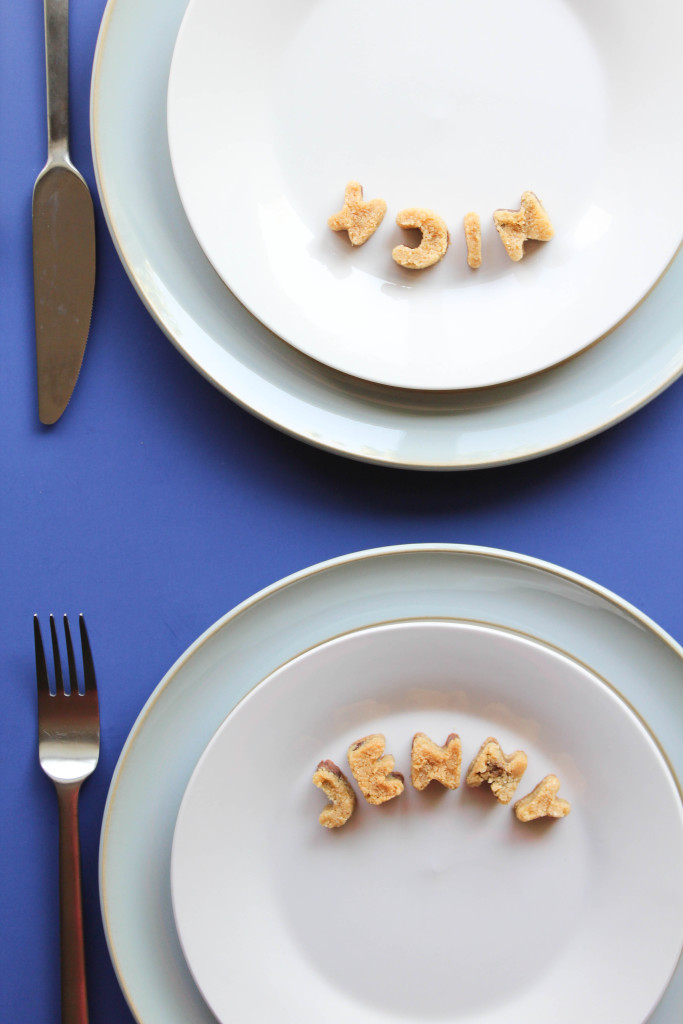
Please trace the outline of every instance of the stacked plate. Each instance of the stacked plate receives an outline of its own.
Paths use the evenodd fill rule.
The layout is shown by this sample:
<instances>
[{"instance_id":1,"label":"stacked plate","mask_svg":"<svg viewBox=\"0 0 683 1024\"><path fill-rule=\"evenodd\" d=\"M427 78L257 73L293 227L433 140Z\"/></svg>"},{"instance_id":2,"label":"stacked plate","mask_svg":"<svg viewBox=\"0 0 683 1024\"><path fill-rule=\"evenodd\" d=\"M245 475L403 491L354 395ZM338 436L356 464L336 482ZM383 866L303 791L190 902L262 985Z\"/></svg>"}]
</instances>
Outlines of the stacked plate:
<instances>
[{"instance_id":1,"label":"stacked plate","mask_svg":"<svg viewBox=\"0 0 683 1024\"><path fill-rule=\"evenodd\" d=\"M101 847L101 901L113 962L133 1012L142 1024L280 1020L439 1021L485 1024L670 1023L683 996L683 876L681 649L653 623L613 595L561 569L507 552L452 546L415 546L362 553L309 569L248 600L200 637L153 692L122 752L106 808ZM221 390L262 418L310 443L359 459L403 467L450 469L497 465L549 452L600 431L649 401L683 371L680 134L672 130L681 90L680 9L670 1L603 3L484 0L473 6L446 0L306 0L235 5L221 0L109 0L92 75L92 129L98 186L115 244L146 306L189 361ZM350 742L379 731L406 775L416 730L441 741L458 731L467 759L489 734L529 755L526 792L548 773L557 774L573 810L563 821L522 824L486 792L406 793L381 809L361 805L345 828L328 832L317 824L323 798L310 781L317 762L330 758L343 766ZM397 211L413 205L434 208L449 225L451 245L441 264L413 273L391 261ZM540 194L555 224L556 238L510 263L490 221L495 207L513 207L527 188ZM360 250L326 228L351 178L388 202L389 214ZM472 208L482 215L484 263L474 272L466 264L461 217Z\"/></svg>"},{"instance_id":2,"label":"stacked plate","mask_svg":"<svg viewBox=\"0 0 683 1024\"><path fill-rule=\"evenodd\" d=\"M101 839L101 886L104 920L114 964L133 1012L142 1024L197 1024L204 1021L320 1020L489 1022L672 1023L683 992L683 970L677 966L683 942L683 805L676 775L683 767L683 710L680 699L683 650L642 614L594 584L550 565L501 551L451 546L417 546L370 551L319 565L275 585L229 613L193 645L154 691L127 741L113 780ZM360 806L344 828L328 832L317 823L325 799L311 782L318 761L330 758L346 771L346 748L363 735L380 731L408 781L411 737L420 730L442 743L449 732L459 732L466 760L489 735L529 756L522 792L554 773L572 810L565 819L522 824L487 791L419 792L411 789L384 807Z\"/></svg>"},{"instance_id":3,"label":"stacked plate","mask_svg":"<svg viewBox=\"0 0 683 1024\"><path fill-rule=\"evenodd\" d=\"M294 7L265 0L242 6L217 0L109 1L95 59L92 112L95 163L102 202L121 257L148 308L185 356L218 387L262 418L316 445L367 461L423 468L469 468L524 459L574 443L632 413L679 375L682 368L680 261L657 283L675 258L683 227L678 191L683 154L676 123L682 71L676 48L683 13L669 0L643 5L490 0L474 6L434 0L418 9L406 0L303 0ZM405 234L393 224L399 209L412 206L433 207L448 223L452 245L441 263L424 272L407 271L391 261L392 248ZM556 228L552 243L532 243L522 263L510 263L490 220L495 207L515 207L526 188L541 195ZM373 237L358 249L327 228L326 218L340 207L346 182L353 178L388 202L388 214ZM466 266L461 217L472 208L482 217L484 258L479 271Z\"/></svg>"}]
</instances>

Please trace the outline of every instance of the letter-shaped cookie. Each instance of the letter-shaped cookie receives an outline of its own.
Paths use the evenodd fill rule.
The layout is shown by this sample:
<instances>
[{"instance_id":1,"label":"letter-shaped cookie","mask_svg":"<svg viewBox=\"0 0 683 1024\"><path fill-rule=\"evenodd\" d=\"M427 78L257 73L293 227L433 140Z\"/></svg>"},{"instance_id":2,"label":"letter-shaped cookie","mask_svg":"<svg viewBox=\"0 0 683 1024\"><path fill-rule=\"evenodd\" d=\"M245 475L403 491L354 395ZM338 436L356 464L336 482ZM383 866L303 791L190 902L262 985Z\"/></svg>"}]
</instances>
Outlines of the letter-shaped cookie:
<instances>
[{"instance_id":1,"label":"letter-shaped cookie","mask_svg":"<svg viewBox=\"0 0 683 1024\"><path fill-rule=\"evenodd\" d=\"M365 798L370 804L379 805L401 794L404 789L403 774L393 772L395 762L393 756L384 754L386 738L381 734L372 734L357 741L348 748L348 759L351 770Z\"/></svg>"},{"instance_id":2,"label":"letter-shaped cookie","mask_svg":"<svg viewBox=\"0 0 683 1024\"><path fill-rule=\"evenodd\" d=\"M497 799L504 804L509 803L519 782L527 767L527 755L519 750L508 756L504 754L497 740L493 737L487 737L469 767L466 778L467 786L478 787L487 782Z\"/></svg>"},{"instance_id":3,"label":"letter-shaped cookie","mask_svg":"<svg viewBox=\"0 0 683 1024\"><path fill-rule=\"evenodd\" d=\"M546 241L553 237L554 229L548 215L534 193L526 190L521 196L521 206L519 210L496 210L493 215L495 225L508 254L513 261L522 260L524 253L524 243L526 239Z\"/></svg>"},{"instance_id":4,"label":"letter-shaped cookie","mask_svg":"<svg viewBox=\"0 0 683 1024\"><path fill-rule=\"evenodd\" d=\"M570 813L571 807L569 802L556 796L561 784L559 780L555 775L551 774L545 777L534 789L531 793L517 801L514 806L515 815L521 822L526 822L547 816L557 818L564 817Z\"/></svg>"},{"instance_id":5,"label":"letter-shaped cookie","mask_svg":"<svg viewBox=\"0 0 683 1024\"><path fill-rule=\"evenodd\" d=\"M467 261L470 268L475 269L479 268L482 262L481 251L481 233L480 218L476 212L468 212L464 218L464 228L467 250Z\"/></svg>"},{"instance_id":6,"label":"letter-shaped cookie","mask_svg":"<svg viewBox=\"0 0 683 1024\"><path fill-rule=\"evenodd\" d=\"M347 185L345 191L344 204L341 210L328 218L328 226L335 231L347 230L351 245L358 246L364 244L376 230L385 215L387 205L384 199L376 199L367 202L363 200L363 189L357 181L350 181Z\"/></svg>"},{"instance_id":7,"label":"letter-shaped cookie","mask_svg":"<svg viewBox=\"0 0 683 1024\"><path fill-rule=\"evenodd\" d=\"M345 824L354 812L356 804L356 796L350 784L342 772L335 763L329 760L323 760L318 765L313 777L313 782L315 786L321 789L330 800L319 816L319 823L327 828L337 828Z\"/></svg>"},{"instance_id":8,"label":"letter-shaped cookie","mask_svg":"<svg viewBox=\"0 0 683 1024\"><path fill-rule=\"evenodd\" d=\"M396 219L398 226L405 229L416 228L422 232L422 242L414 249L401 244L393 249L392 257L400 265L409 269L424 269L438 262L446 253L449 243L449 234L445 222L432 210L421 208L410 208L400 211Z\"/></svg>"},{"instance_id":9,"label":"letter-shaped cookie","mask_svg":"<svg viewBox=\"0 0 683 1024\"><path fill-rule=\"evenodd\" d=\"M419 732L414 735L411 753L411 780L414 787L423 791L432 780L437 781L450 790L459 787L462 757L460 737L456 734L450 734L443 746L436 745L426 734Z\"/></svg>"}]
</instances>

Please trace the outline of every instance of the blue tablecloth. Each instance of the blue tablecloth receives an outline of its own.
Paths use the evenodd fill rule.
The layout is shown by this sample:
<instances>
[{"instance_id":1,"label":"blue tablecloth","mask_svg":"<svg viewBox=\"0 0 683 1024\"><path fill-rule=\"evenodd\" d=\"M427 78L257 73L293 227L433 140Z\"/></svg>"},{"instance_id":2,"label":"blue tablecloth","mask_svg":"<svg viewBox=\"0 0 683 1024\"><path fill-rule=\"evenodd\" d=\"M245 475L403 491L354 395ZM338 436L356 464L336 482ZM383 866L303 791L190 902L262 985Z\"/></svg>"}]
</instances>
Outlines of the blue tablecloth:
<instances>
[{"instance_id":1,"label":"blue tablecloth","mask_svg":"<svg viewBox=\"0 0 683 1024\"><path fill-rule=\"evenodd\" d=\"M72 155L95 195L99 264L91 332L81 377L68 410L56 427L44 428L37 421L31 251L31 192L45 158L45 100L42 5L6 2L0 11L0 228L3 259L0 460L2 723L2 780L0 1017L6 1021L52 1024L59 1018L57 808L53 788L38 767L32 614L86 614L101 689L102 749L99 767L82 792L81 815L86 929L92 1024L123 1024L133 1019L120 992L107 950L99 909L97 867L100 822L111 776L125 738L146 698L169 667L196 637L235 604L276 579L323 559L365 548L407 542L442 541L489 545L540 557L589 577L635 604L679 640L683 639L683 460L683 381L677 383L626 422L568 451L509 468L456 474L420 474L359 464L308 447L260 422L219 394L181 357L146 312L115 253L97 199L89 142L88 117L90 70L104 0L77 0L71 8Z\"/></svg>"}]
</instances>

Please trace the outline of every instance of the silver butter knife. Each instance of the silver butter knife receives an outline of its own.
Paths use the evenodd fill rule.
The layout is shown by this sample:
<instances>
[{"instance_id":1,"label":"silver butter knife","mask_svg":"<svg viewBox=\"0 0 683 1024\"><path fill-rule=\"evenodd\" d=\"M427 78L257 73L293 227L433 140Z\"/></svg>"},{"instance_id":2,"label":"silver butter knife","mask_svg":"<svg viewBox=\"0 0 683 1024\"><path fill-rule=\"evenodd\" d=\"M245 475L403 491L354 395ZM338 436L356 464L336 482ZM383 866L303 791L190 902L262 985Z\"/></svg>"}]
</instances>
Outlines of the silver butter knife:
<instances>
[{"instance_id":1,"label":"silver butter knife","mask_svg":"<svg viewBox=\"0 0 683 1024\"><path fill-rule=\"evenodd\" d=\"M72 164L69 155L68 79L69 75L68 18L68 0L44 0L47 92L48 159L35 184L33 195L33 258L39 416L42 423L51 424L57 421L66 408L78 378L89 331L95 280L95 235L93 203L86 182Z\"/></svg>"}]
</instances>

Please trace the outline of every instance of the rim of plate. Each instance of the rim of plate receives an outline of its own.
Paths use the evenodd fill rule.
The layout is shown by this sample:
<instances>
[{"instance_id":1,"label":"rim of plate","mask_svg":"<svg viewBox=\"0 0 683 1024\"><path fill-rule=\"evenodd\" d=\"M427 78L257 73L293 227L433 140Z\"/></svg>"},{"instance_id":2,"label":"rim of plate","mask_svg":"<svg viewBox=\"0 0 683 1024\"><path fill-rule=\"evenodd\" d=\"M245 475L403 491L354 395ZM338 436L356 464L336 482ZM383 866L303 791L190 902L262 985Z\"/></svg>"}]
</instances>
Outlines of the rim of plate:
<instances>
[{"instance_id":1,"label":"rim of plate","mask_svg":"<svg viewBox=\"0 0 683 1024\"><path fill-rule=\"evenodd\" d=\"M594 677L627 708L649 735L663 759L672 778L683 804L683 786L665 748L653 728L635 705L606 677L581 658L560 646L527 631L481 619L430 615L384 620L346 630L319 641L288 657L253 684L236 702L217 726L207 744L211 744L225 724L248 698L274 675L297 660L326 645L355 635L386 627L418 623L453 624L480 627L511 635L530 642L564 657ZM374 549L378 553L400 553L396 548ZM301 576L284 578L283 584L295 583ZM471 553L488 554L496 549L476 549ZM270 596L264 590L254 596L254 603L261 597ZM248 602L243 602L233 610L239 613ZM330 563L319 563L322 569L331 567ZM203 634L198 640L211 638ZM177 662L170 671L176 668ZM683 656L683 649L679 653Z\"/></svg>"},{"instance_id":2,"label":"rim of plate","mask_svg":"<svg viewBox=\"0 0 683 1024\"><path fill-rule=\"evenodd\" d=\"M121 972L108 920L105 872L110 821L119 781L129 754L146 720L163 694L196 652L228 625L239 619L244 612L293 584L350 563L359 563L412 554L468 555L508 562L539 571L585 590L623 612L662 642L683 662L683 647L650 617L608 589L579 574L544 560L514 552L485 546L442 543L421 543L387 546L367 549L328 559L288 575L260 590L235 606L200 635L174 663L153 690L140 711L123 745L112 776L103 815L99 852L100 905L107 945L119 984L131 1010L138 1021L142 1022ZM661 753L683 800L683 789L675 769L656 734L647 721L625 696L590 665L585 666L615 692L643 725ZM515 632L560 652L579 664L585 665L581 658L540 638L520 631ZM291 660L303 654L305 650L292 656Z\"/></svg>"},{"instance_id":3,"label":"rim of plate","mask_svg":"<svg viewBox=\"0 0 683 1024\"><path fill-rule=\"evenodd\" d=\"M325 451L368 463L406 469L441 471L496 467L529 460L565 449L597 435L626 419L658 396L683 374L683 348L674 369L666 374L647 392L634 398L622 409L560 440L531 445L519 450L501 452L498 448L487 456L467 461L456 458L446 462L423 459L418 462L401 459L398 454L367 453L360 445L343 444L330 438L325 439L301 424L280 422L266 409L256 405L227 383L218 379L198 362L190 348L176 337L127 256L126 247L117 228L101 166L98 113L102 64L112 20L119 0L107 0L100 26L94 56L91 80L90 115L91 146L96 183L104 215L112 240L126 272L143 304L158 326L189 363L218 390L259 419L280 431ZM579 360L615 331L644 303L666 275L683 247L682 240L671 260L650 288L619 322L579 352L551 367L514 382L460 392L454 391L453 395L489 393L531 380L542 380L560 366ZM403 394L403 389L373 385L385 397L394 392ZM332 371L338 382L346 380L361 384L365 383L338 371ZM416 391L415 396L424 400L425 395L444 393ZM314 366L321 365L311 358L297 353ZM420 410L411 410L406 417L419 416ZM281 345L292 348L279 338Z\"/></svg>"}]
</instances>

